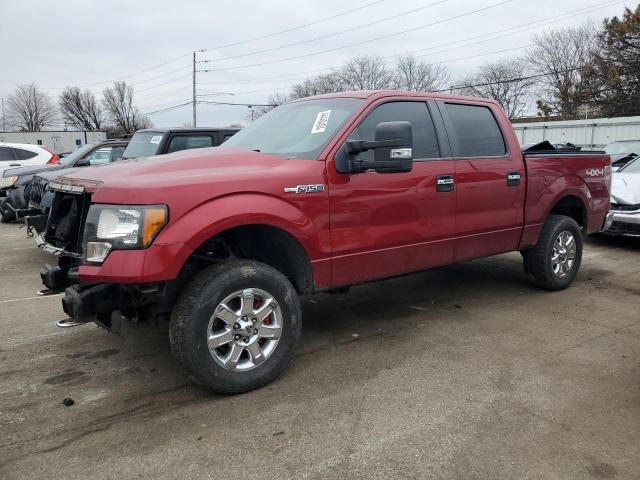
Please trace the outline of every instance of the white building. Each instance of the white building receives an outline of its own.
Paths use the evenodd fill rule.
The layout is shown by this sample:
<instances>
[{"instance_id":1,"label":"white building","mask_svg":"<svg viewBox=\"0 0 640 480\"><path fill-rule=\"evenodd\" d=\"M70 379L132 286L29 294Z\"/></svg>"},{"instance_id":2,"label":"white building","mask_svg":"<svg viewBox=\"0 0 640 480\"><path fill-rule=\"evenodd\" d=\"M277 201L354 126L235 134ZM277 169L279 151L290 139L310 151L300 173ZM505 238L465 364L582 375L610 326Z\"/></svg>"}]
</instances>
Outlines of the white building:
<instances>
[{"instance_id":1,"label":"white building","mask_svg":"<svg viewBox=\"0 0 640 480\"><path fill-rule=\"evenodd\" d=\"M514 123L513 127L521 144L530 144L537 143L547 140L552 143L565 143L569 142L579 146L590 148L600 148L614 141L625 140L640 140L640 116L630 117L604 118L580 120L521 123Z\"/></svg>"},{"instance_id":2,"label":"white building","mask_svg":"<svg viewBox=\"0 0 640 480\"><path fill-rule=\"evenodd\" d=\"M4 132L0 131L0 142L15 143L22 143L46 146L57 154L71 152L86 144L106 140L106 133L102 132L88 131L52 131L30 132Z\"/></svg>"}]
</instances>

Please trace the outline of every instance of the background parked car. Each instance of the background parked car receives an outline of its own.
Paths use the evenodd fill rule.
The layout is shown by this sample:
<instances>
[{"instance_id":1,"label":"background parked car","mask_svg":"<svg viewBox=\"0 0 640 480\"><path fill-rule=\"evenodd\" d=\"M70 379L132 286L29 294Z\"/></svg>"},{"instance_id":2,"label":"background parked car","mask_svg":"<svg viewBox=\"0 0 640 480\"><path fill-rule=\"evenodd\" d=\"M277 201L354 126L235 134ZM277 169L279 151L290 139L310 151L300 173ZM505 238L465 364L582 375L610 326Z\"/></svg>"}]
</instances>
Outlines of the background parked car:
<instances>
[{"instance_id":1,"label":"background parked car","mask_svg":"<svg viewBox=\"0 0 640 480\"><path fill-rule=\"evenodd\" d=\"M66 171L71 168L108 163L120 159L128 143L128 140L110 140L92 144L87 144L54 163L6 169L3 174L5 197L0 202L0 221L5 222L13 221L34 212L28 207L32 181L34 174L49 171Z\"/></svg>"},{"instance_id":2,"label":"background parked car","mask_svg":"<svg viewBox=\"0 0 640 480\"><path fill-rule=\"evenodd\" d=\"M636 157L619 170L613 173L611 200L611 209L613 213L613 224L607 233L611 234L634 235L640 235L640 158Z\"/></svg>"},{"instance_id":3,"label":"background parked car","mask_svg":"<svg viewBox=\"0 0 640 480\"><path fill-rule=\"evenodd\" d=\"M122 156L123 159L154 156L177 152L183 150L218 146L240 130L236 128L177 128L159 129L155 128L137 131L130 140ZM34 178L27 202L34 216L27 217L26 221L28 226L40 233L44 227L48 209L50 208L53 197L52 193L47 190L48 183L63 175L72 174L74 170L65 170L61 171L48 171L37 174Z\"/></svg>"},{"instance_id":4,"label":"background parked car","mask_svg":"<svg viewBox=\"0 0 640 480\"><path fill-rule=\"evenodd\" d=\"M7 194L4 192L5 188L13 183L12 180L3 178L4 171L15 167L40 165L56 163L59 159L58 155L49 150L45 147L37 145L9 143L0 143L0 196Z\"/></svg>"},{"instance_id":5,"label":"background parked car","mask_svg":"<svg viewBox=\"0 0 640 480\"><path fill-rule=\"evenodd\" d=\"M619 170L632 160L640 155L640 140L630 140L628 141L616 141L609 144L604 148L605 152L610 155L614 171Z\"/></svg>"}]
</instances>

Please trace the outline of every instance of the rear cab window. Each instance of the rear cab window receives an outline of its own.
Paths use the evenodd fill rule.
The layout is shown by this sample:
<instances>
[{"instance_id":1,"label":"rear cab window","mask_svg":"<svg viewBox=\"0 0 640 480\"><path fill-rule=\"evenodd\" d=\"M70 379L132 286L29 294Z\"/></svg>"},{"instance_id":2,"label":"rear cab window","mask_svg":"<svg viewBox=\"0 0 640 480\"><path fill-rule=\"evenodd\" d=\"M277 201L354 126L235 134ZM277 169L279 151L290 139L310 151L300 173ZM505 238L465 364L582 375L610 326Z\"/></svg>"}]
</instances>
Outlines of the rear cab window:
<instances>
[{"instance_id":1,"label":"rear cab window","mask_svg":"<svg viewBox=\"0 0 640 480\"><path fill-rule=\"evenodd\" d=\"M453 147L456 157L500 157L506 155L507 150L505 141L497 121L490 108L486 106L450 103L444 103L450 122L447 129L452 129L455 140Z\"/></svg>"},{"instance_id":2,"label":"rear cab window","mask_svg":"<svg viewBox=\"0 0 640 480\"><path fill-rule=\"evenodd\" d=\"M123 154L123 158L136 158L157 155L164 136L164 132L144 131L142 132L138 132L134 134Z\"/></svg>"}]
</instances>

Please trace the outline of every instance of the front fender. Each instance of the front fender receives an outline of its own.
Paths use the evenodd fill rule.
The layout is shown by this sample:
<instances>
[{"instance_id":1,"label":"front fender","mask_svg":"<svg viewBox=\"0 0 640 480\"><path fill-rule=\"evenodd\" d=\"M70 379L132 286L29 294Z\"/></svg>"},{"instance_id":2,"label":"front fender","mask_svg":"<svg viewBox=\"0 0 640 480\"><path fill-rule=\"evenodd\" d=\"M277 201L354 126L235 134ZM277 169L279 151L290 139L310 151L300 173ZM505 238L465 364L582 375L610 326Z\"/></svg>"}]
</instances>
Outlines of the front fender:
<instances>
[{"instance_id":1,"label":"front fender","mask_svg":"<svg viewBox=\"0 0 640 480\"><path fill-rule=\"evenodd\" d=\"M322 209L315 210L316 218L312 218L304 212L300 206L273 196L259 193L246 193L244 194L233 194L213 199L194 208L168 224L156 239L154 244L184 244L177 253L176 263L182 266L194 250L216 234L238 226L262 224L282 229L296 239L303 247L311 261L330 257L330 244L328 232L328 210Z\"/></svg>"}]
</instances>

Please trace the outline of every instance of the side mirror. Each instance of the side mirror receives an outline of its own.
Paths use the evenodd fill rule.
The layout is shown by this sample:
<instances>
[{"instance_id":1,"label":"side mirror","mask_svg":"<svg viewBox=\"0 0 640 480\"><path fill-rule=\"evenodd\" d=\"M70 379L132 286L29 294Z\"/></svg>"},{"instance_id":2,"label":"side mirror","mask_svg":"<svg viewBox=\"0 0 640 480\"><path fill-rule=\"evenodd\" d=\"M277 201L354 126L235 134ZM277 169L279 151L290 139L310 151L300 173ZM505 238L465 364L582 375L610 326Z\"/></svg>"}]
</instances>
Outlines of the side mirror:
<instances>
[{"instance_id":1,"label":"side mirror","mask_svg":"<svg viewBox=\"0 0 640 480\"><path fill-rule=\"evenodd\" d=\"M90 166L91 164L89 159L87 158L82 158L77 161L75 165L77 167L81 167Z\"/></svg>"},{"instance_id":2,"label":"side mirror","mask_svg":"<svg viewBox=\"0 0 640 480\"><path fill-rule=\"evenodd\" d=\"M346 152L342 151L336 160L336 170L341 173L359 173L369 170L373 170L379 173L395 173L408 172L412 170L413 155L412 150L413 144L411 123L406 121L396 121L392 122L383 122L377 125L375 132L375 141L352 140L346 142ZM374 161L360 160L355 158L356 155L367 150L374 150Z\"/></svg>"}]
</instances>

